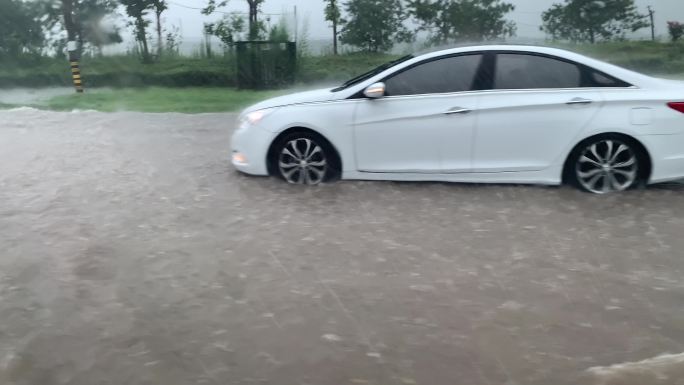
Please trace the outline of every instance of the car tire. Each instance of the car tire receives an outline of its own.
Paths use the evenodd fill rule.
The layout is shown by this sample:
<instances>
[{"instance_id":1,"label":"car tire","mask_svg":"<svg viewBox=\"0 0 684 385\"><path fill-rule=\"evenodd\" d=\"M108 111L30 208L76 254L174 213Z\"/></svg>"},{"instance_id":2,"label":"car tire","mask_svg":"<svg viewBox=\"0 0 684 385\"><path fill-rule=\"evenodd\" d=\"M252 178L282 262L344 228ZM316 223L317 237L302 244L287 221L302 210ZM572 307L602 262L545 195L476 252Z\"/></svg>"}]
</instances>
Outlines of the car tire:
<instances>
[{"instance_id":1,"label":"car tire","mask_svg":"<svg viewBox=\"0 0 684 385\"><path fill-rule=\"evenodd\" d=\"M581 143L575 148L568 159L565 170L566 178L571 184L584 191L596 194L604 194L629 190L642 184L645 179L648 157L640 144L632 139L618 135L605 135L592 138Z\"/></svg>"},{"instance_id":2,"label":"car tire","mask_svg":"<svg viewBox=\"0 0 684 385\"><path fill-rule=\"evenodd\" d=\"M290 184L309 185L316 185L337 179L339 175L339 162L337 154L328 141L320 135L312 132L304 131L287 134L281 138L273 148L272 159L272 170L281 178Z\"/></svg>"}]
</instances>

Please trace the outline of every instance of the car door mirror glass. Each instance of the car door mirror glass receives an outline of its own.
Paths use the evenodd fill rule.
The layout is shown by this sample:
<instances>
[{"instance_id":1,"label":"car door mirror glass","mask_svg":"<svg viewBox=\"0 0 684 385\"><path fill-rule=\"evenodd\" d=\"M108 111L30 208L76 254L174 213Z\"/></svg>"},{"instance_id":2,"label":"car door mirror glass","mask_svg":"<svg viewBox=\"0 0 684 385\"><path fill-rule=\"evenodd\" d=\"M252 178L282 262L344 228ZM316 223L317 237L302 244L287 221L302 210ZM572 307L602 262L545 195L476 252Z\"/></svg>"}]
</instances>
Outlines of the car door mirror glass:
<instances>
[{"instance_id":1,"label":"car door mirror glass","mask_svg":"<svg viewBox=\"0 0 684 385\"><path fill-rule=\"evenodd\" d=\"M364 95L369 98L374 99L376 99L384 97L386 88L385 83L381 82L377 82L379 83L375 83L368 87L364 90Z\"/></svg>"}]
</instances>

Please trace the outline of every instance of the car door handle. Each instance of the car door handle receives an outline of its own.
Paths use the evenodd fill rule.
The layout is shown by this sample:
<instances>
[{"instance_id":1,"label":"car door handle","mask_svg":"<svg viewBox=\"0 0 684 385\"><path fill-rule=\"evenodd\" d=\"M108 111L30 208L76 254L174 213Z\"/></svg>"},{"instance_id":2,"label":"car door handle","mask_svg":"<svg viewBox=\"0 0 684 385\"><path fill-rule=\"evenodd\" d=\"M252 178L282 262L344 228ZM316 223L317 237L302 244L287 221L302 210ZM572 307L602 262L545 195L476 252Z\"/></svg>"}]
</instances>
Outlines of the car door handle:
<instances>
[{"instance_id":1,"label":"car door handle","mask_svg":"<svg viewBox=\"0 0 684 385\"><path fill-rule=\"evenodd\" d=\"M454 107L443 113L446 115L461 114L466 114L472 112L470 109L459 107Z\"/></svg>"},{"instance_id":2,"label":"car door handle","mask_svg":"<svg viewBox=\"0 0 684 385\"><path fill-rule=\"evenodd\" d=\"M585 105L593 103L593 100L577 97L565 103L568 105Z\"/></svg>"}]
</instances>

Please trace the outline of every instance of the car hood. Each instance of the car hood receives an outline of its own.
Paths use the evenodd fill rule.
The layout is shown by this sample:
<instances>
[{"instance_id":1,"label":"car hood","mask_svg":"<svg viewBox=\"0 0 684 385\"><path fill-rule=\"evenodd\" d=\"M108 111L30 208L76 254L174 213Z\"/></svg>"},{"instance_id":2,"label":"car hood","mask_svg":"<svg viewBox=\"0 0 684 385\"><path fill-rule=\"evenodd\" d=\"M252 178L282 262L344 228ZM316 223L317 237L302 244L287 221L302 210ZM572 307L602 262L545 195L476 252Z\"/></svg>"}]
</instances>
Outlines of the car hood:
<instances>
[{"instance_id":1,"label":"car hood","mask_svg":"<svg viewBox=\"0 0 684 385\"><path fill-rule=\"evenodd\" d=\"M246 109L246 112L254 111L269 108L279 107L297 104L308 103L323 102L338 99L340 96L336 93L332 92L330 87L329 88L321 89L295 93L269 99L256 104Z\"/></svg>"}]
</instances>

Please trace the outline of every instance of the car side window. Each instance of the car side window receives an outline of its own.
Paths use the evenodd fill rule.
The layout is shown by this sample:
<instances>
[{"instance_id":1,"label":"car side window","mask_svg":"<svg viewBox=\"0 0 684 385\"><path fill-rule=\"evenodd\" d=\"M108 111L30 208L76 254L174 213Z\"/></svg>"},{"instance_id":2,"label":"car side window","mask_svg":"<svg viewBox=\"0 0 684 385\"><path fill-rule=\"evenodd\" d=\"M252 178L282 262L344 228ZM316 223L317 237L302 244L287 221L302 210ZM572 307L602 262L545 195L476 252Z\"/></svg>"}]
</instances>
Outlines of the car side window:
<instances>
[{"instance_id":1,"label":"car side window","mask_svg":"<svg viewBox=\"0 0 684 385\"><path fill-rule=\"evenodd\" d=\"M578 88L582 86L582 71L577 65L564 61L546 57L527 54L507 54L502 53L497 55L496 67L494 83L494 89L536 89L559 88Z\"/></svg>"},{"instance_id":2,"label":"car side window","mask_svg":"<svg viewBox=\"0 0 684 385\"><path fill-rule=\"evenodd\" d=\"M472 54L439 59L420 64L392 76L385 80L387 96L398 96L445 93L459 92L471 90L482 59L482 54Z\"/></svg>"},{"instance_id":3,"label":"car side window","mask_svg":"<svg viewBox=\"0 0 684 385\"><path fill-rule=\"evenodd\" d=\"M630 84L598 71L589 68L588 73L589 86L594 87L630 87Z\"/></svg>"}]
</instances>

